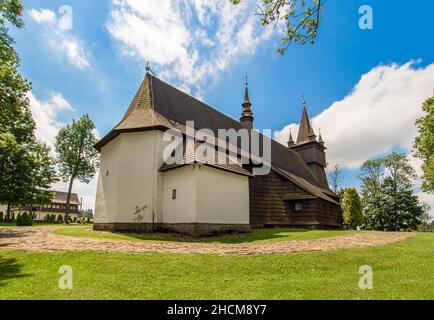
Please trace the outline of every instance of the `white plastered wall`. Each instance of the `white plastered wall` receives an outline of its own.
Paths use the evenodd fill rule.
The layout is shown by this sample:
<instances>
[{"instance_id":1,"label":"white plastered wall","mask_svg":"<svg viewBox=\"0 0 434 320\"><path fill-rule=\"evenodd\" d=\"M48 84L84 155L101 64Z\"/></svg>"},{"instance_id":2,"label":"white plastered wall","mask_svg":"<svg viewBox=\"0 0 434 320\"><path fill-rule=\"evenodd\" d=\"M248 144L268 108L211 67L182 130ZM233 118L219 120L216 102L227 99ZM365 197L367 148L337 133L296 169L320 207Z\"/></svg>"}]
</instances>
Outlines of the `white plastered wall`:
<instances>
[{"instance_id":1,"label":"white plastered wall","mask_svg":"<svg viewBox=\"0 0 434 320\"><path fill-rule=\"evenodd\" d=\"M152 223L153 219L157 223L204 223L227 224L249 224L249 192L248 177L202 165L191 165L162 173L158 170L163 164L163 152L165 144L163 140L163 131L146 131L144 132L122 133L102 148L100 170L96 196L95 223ZM172 189L177 189L177 200L172 199Z\"/></svg>"},{"instance_id":2,"label":"white plastered wall","mask_svg":"<svg viewBox=\"0 0 434 320\"><path fill-rule=\"evenodd\" d=\"M158 171L163 162L163 133L159 131L147 131L143 132L122 133L103 147L101 151L101 161L99 179L97 189L95 216L95 223L142 223L161 222L162 200L163 185L162 174Z\"/></svg>"},{"instance_id":3,"label":"white plastered wall","mask_svg":"<svg viewBox=\"0 0 434 320\"><path fill-rule=\"evenodd\" d=\"M219 224L249 224L249 192L248 177L202 165L191 165L169 171L164 173L163 216L164 223L196 223ZM176 189L176 200L172 199L173 189Z\"/></svg>"}]
</instances>

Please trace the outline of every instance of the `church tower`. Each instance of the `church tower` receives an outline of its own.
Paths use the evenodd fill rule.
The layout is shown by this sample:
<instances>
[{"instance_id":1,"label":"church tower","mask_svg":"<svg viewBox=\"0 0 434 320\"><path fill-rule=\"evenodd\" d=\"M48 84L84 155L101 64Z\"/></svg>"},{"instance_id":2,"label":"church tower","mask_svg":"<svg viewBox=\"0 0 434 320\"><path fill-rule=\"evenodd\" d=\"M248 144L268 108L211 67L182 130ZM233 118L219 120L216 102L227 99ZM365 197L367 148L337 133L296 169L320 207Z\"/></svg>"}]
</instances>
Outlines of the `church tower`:
<instances>
[{"instance_id":1,"label":"church tower","mask_svg":"<svg viewBox=\"0 0 434 320\"><path fill-rule=\"evenodd\" d=\"M311 125L307 111L306 102L303 102L303 111L296 143L293 143L291 136L287 146L301 155L303 159L312 171L322 187L328 188L328 184L325 172L326 164L325 148L321 133L319 135L319 140L315 139L317 138Z\"/></svg>"},{"instance_id":2,"label":"church tower","mask_svg":"<svg viewBox=\"0 0 434 320\"><path fill-rule=\"evenodd\" d=\"M252 105L249 98L248 85L248 81L246 77L245 89L245 93L244 100L242 106L242 115L240 119L240 121L242 124L244 128L249 130L253 129L253 124L254 120L253 113L251 109Z\"/></svg>"}]
</instances>

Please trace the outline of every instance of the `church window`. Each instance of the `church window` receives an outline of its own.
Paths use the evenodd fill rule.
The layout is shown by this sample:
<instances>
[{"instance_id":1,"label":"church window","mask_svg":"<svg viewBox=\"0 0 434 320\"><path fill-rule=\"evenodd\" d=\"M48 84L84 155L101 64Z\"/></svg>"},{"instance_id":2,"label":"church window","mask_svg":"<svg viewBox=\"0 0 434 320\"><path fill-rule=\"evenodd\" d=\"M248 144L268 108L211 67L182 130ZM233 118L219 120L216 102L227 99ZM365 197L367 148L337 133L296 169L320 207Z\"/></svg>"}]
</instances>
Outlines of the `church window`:
<instances>
[{"instance_id":1,"label":"church window","mask_svg":"<svg viewBox=\"0 0 434 320\"><path fill-rule=\"evenodd\" d=\"M177 196L177 191L178 190L174 189L172 191L172 200L176 200Z\"/></svg>"}]
</instances>

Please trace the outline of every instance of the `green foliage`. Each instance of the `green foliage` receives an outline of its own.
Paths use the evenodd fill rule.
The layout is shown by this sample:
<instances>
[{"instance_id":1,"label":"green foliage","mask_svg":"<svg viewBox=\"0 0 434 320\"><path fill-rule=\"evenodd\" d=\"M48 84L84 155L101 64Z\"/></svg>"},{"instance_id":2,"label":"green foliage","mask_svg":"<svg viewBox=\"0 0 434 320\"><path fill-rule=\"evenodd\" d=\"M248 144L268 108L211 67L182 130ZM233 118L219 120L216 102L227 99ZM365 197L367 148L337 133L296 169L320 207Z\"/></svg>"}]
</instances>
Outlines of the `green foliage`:
<instances>
[{"instance_id":1,"label":"green foliage","mask_svg":"<svg viewBox=\"0 0 434 320\"><path fill-rule=\"evenodd\" d=\"M0 211L0 222L2 222L4 218L4 214L3 211Z\"/></svg>"},{"instance_id":2,"label":"green foliage","mask_svg":"<svg viewBox=\"0 0 434 320\"><path fill-rule=\"evenodd\" d=\"M28 93L31 87L18 71L20 65L18 56L13 47L14 41L9 35L8 26L23 27L21 16L24 11L20 0L1 0L0 5L0 202L11 205L32 204L39 188L46 188L55 181L54 166L53 162L49 155L49 148L37 142L34 134L35 126L29 107Z\"/></svg>"},{"instance_id":3,"label":"green foliage","mask_svg":"<svg viewBox=\"0 0 434 320\"><path fill-rule=\"evenodd\" d=\"M71 124L61 129L56 137L56 141L55 148L58 155L58 165L61 178L66 182L69 181L69 187L66 206L66 223L69 219L68 213L69 211L70 198L73 185L75 178L84 183L89 183L94 176L99 165L99 156L97 151L94 147L98 140L94 134L95 126L87 114L78 120L74 120Z\"/></svg>"},{"instance_id":4,"label":"green foliage","mask_svg":"<svg viewBox=\"0 0 434 320\"><path fill-rule=\"evenodd\" d=\"M416 124L418 128L419 134L415 142L415 156L423 160L422 171L423 169L422 185L422 189L427 192L431 192L434 191L434 97L424 101L422 108L426 115L417 120Z\"/></svg>"},{"instance_id":5,"label":"green foliage","mask_svg":"<svg viewBox=\"0 0 434 320\"><path fill-rule=\"evenodd\" d=\"M25 212L21 214L18 214L16 222L17 227L18 226L32 226L33 224L33 220L31 216L26 212Z\"/></svg>"},{"instance_id":6,"label":"green foliage","mask_svg":"<svg viewBox=\"0 0 434 320\"><path fill-rule=\"evenodd\" d=\"M62 223L64 220L62 215L58 215L57 220L57 222Z\"/></svg>"},{"instance_id":7,"label":"green foliage","mask_svg":"<svg viewBox=\"0 0 434 320\"><path fill-rule=\"evenodd\" d=\"M363 215L362 203L360 198L355 188L349 188L344 190L344 195L343 195L341 207L342 207L344 221L343 222L345 227L349 229L355 229L363 224L364 220Z\"/></svg>"},{"instance_id":8,"label":"green foliage","mask_svg":"<svg viewBox=\"0 0 434 320\"><path fill-rule=\"evenodd\" d=\"M292 43L298 43L304 45L309 43L313 45L317 37L322 13L326 0L261 0L257 7L257 15L260 16L261 24L264 26L283 27L282 30L283 35L280 42L280 46L277 51L283 55ZM237 5L242 1L240 0L229 0L232 4Z\"/></svg>"},{"instance_id":9,"label":"green foliage","mask_svg":"<svg viewBox=\"0 0 434 320\"><path fill-rule=\"evenodd\" d=\"M416 176L414 170L411 166L405 154L393 152L393 153L382 158L374 160L369 160L364 163L362 167L362 172L359 177L362 182L362 200L366 223L365 224L366 228L377 230L402 231L417 230L421 223L423 209L413 191L413 182Z\"/></svg>"}]
</instances>

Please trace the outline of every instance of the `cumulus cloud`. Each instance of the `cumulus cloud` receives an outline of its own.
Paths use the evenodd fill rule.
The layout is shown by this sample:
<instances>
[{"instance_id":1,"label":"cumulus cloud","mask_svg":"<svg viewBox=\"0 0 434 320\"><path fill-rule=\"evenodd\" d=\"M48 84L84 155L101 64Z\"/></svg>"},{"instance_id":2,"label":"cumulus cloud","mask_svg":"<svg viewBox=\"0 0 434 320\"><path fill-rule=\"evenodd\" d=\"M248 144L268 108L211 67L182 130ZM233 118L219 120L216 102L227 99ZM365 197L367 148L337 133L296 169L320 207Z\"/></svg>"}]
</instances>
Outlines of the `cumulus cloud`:
<instances>
[{"instance_id":1,"label":"cumulus cloud","mask_svg":"<svg viewBox=\"0 0 434 320\"><path fill-rule=\"evenodd\" d=\"M152 0L147 1L133 0L113 0L111 13L106 25L110 34L122 50L123 54L143 62L150 61L154 69L160 77L176 82L183 89L200 93L204 86L215 81L220 72L225 70L238 59L254 54L259 45L271 37L272 30L258 26L254 1L244 1L236 8L227 1L201 0Z\"/></svg>"},{"instance_id":2,"label":"cumulus cloud","mask_svg":"<svg viewBox=\"0 0 434 320\"><path fill-rule=\"evenodd\" d=\"M65 57L71 65L78 69L83 70L90 67L89 55L86 51L80 39L72 34L72 10L69 16L65 15L61 17L57 17L54 11L47 9L32 9L28 11L28 13L31 19L37 23L42 25L44 30L43 35L51 49L52 50Z\"/></svg>"},{"instance_id":3,"label":"cumulus cloud","mask_svg":"<svg viewBox=\"0 0 434 320\"><path fill-rule=\"evenodd\" d=\"M434 81L434 64L424 67L417 67L417 63L412 61L402 65L394 64L378 66L362 76L359 82L352 91L344 99L335 102L329 107L311 120L317 133L320 128L328 150L327 156L330 164L338 164L345 168L356 169L366 160L380 154L389 152L396 147L411 150L417 131L415 124L416 119L423 115L421 105L432 93ZM281 144L288 140L290 129L296 136L298 124L291 124L273 134Z\"/></svg>"},{"instance_id":4,"label":"cumulus cloud","mask_svg":"<svg viewBox=\"0 0 434 320\"><path fill-rule=\"evenodd\" d=\"M52 147L54 144L56 136L60 128L64 126L65 124L59 121L58 117L61 112L68 111L73 111L73 109L60 93L56 92L51 93L51 97L45 101L38 100L31 91L29 94L30 108L34 119L36 123L36 131L35 133L38 140Z\"/></svg>"}]
</instances>

